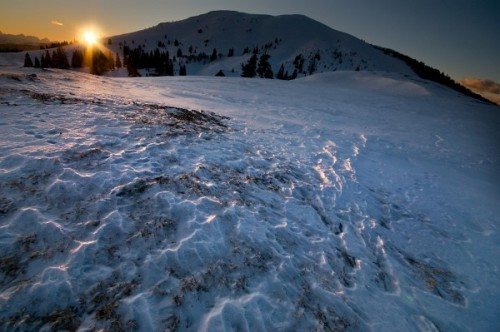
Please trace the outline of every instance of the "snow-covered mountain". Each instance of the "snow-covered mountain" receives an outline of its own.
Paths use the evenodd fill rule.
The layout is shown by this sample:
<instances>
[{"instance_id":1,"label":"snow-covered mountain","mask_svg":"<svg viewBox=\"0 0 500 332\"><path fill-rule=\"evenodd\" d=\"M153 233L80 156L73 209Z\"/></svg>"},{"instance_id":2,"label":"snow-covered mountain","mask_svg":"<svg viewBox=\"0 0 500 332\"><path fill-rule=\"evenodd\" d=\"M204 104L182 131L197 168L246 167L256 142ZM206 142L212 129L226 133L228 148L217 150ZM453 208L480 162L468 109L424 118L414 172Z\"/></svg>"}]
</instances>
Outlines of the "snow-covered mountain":
<instances>
[{"instance_id":1,"label":"snow-covered mountain","mask_svg":"<svg viewBox=\"0 0 500 332\"><path fill-rule=\"evenodd\" d=\"M266 52L271 56L270 61L276 74L282 63L291 75L296 67L293 63L299 54L303 60L302 70L298 70L300 76L315 72L342 70L365 70L394 72L411 75L413 71L402 61L387 55L365 42L345 33L337 31L321 23L302 15L285 15L277 16L249 14L231 11L216 11L175 22L163 23L151 28L110 38L113 43L109 47L118 52L125 44L132 48L140 46L148 52L164 44L159 50L168 50L171 56L177 54L179 48L184 56L177 60L187 64L188 74L213 75L221 69L227 75L239 76L242 62L246 62L256 47L260 54ZM222 57L215 61L186 61L188 55L204 53L210 56L215 48ZM234 51L234 57L227 56L231 47ZM245 48L249 49L249 54L243 54Z\"/></svg>"}]
</instances>

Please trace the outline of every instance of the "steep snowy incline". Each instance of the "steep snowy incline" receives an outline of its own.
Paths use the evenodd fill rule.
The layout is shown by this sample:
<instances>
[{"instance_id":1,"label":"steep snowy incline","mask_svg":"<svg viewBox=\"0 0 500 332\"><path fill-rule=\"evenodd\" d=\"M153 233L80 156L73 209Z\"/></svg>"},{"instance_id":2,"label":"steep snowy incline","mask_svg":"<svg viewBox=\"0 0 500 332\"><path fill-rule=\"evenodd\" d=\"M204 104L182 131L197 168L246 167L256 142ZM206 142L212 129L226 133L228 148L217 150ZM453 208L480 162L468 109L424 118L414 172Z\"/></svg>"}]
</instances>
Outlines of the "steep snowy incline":
<instances>
[{"instance_id":1,"label":"steep snowy incline","mask_svg":"<svg viewBox=\"0 0 500 332\"><path fill-rule=\"evenodd\" d=\"M497 108L468 99L438 85L394 74L349 72L328 73L290 82L233 78L188 77L112 79L59 70L43 71L1 68L0 79L0 327L5 330L28 329L227 330L494 330L498 325L499 262L498 207L500 116Z\"/></svg>"}]
</instances>

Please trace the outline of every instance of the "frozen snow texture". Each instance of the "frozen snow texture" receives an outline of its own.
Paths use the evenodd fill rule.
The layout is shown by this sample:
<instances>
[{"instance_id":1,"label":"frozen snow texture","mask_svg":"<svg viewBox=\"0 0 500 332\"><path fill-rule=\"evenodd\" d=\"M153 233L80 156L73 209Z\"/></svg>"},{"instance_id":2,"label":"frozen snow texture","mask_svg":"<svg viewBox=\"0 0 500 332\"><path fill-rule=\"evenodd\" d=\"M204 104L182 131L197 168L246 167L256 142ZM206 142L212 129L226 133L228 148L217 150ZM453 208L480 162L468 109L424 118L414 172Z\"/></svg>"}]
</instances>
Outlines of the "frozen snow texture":
<instances>
[{"instance_id":1,"label":"frozen snow texture","mask_svg":"<svg viewBox=\"0 0 500 332\"><path fill-rule=\"evenodd\" d=\"M429 82L380 73L331 73L292 82L223 78L167 78L111 79L58 70L38 71L2 68L0 74L0 324L3 329L45 329L232 330L492 330L498 327L498 227L500 119L498 109L464 97Z\"/></svg>"}]
</instances>

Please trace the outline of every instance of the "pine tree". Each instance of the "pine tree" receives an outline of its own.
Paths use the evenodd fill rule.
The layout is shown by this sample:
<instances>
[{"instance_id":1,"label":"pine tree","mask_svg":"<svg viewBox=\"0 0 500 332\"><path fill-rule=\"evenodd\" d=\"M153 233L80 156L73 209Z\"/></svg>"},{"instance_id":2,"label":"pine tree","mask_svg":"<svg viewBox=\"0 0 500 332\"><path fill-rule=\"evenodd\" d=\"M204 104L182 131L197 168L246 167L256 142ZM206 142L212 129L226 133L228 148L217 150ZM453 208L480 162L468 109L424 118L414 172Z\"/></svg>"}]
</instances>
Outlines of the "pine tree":
<instances>
[{"instance_id":1,"label":"pine tree","mask_svg":"<svg viewBox=\"0 0 500 332\"><path fill-rule=\"evenodd\" d=\"M241 76L244 77L255 77L256 75L257 62L258 58L257 55L254 54L249 60L246 64L242 64L242 71Z\"/></svg>"},{"instance_id":2,"label":"pine tree","mask_svg":"<svg viewBox=\"0 0 500 332\"><path fill-rule=\"evenodd\" d=\"M308 74L311 75L315 72L317 68L316 59L317 58L311 58L308 65Z\"/></svg>"},{"instance_id":3,"label":"pine tree","mask_svg":"<svg viewBox=\"0 0 500 332\"><path fill-rule=\"evenodd\" d=\"M186 76L187 74L186 66L184 64L180 64L179 71L179 76Z\"/></svg>"},{"instance_id":4,"label":"pine tree","mask_svg":"<svg viewBox=\"0 0 500 332\"><path fill-rule=\"evenodd\" d=\"M234 49L232 48L230 48L228 52L227 58L228 57L233 57L234 55Z\"/></svg>"},{"instance_id":5,"label":"pine tree","mask_svg":"<svg viewBox=\"0 0 500 332\"><path fill-rule=\"evenodd\" d=\"M286 79L285 78L284 71L285 73L284 65L282 64L277 74L276 78L282 80Z\"/></svg>"},{"instance_id":6,"label":"pine tree","mask_svg":"<svg viewBox=\"0 0 500 332\"><path fill-rule=\"evenodd\" d=\"M45 67L43 68L48 68L52 66L52 62L50 54L48 50L46 50L45 57Z\"/></svg>"},{"instance_id":7,"label":"pine tree","mask_svg":"<svg viewBox=\"0 0 500 332\"><path fill-rule=\"evenodd\" d=\"M295 67L298 71L300 73L304 72L303 71L304 57L303 59L302 54L300 54L296 56L293 63L294 63Z\"/></svg>"},{"instance_id":8,"label":"pine tree","mask_svg":"<svg viewBox=\"0 0 500 332\"><path fill-rule=\"evenodd\" d=\"M293 80L297 78L298 72L297 74L297 69L295 69L294 72L293 71L291 78L290 76L290 80Z\"/></svg>"},{"instance_id":9,"label":"pine tree","mask_svg":"<svg viewBox=\"0 0 500 332\"><path fill-rule=\"evenodd\" d=\"M116 53L115 62L116 69L117 67L118 69L122 67L122 63L121 61L118 53Z\"/></svg>"},{"instance_id":10,"label":"pine tree","mask_svg":"<svg viewBox=\"0 0 500 332\"><path fill-rule=\"evenodd\" d=\"M35 56L34 67L36 68L40 68L41 66L40 62L38 58L38 57Z\"/></svg>"},{"instance_id":11,"label":"pine tree","mask_svg":"<svg viewBox=\"0 0 500 332\"><path fill-rule=\"evenodd\" d=\"M258 74L261 78L272 79L274 75L272 70L271 65L269 62L270 55L267 54L267 53L263 53L265 54L262 54L259 60L257 71Z\"/></svg>"},{"instance_id":12,"label":"pine tree","mask_svg":"<svg viewBox=\"0 0 500 332\"><path fill-rule=\"evenodd\" d=\"M33 63L29 54L30 53L27 53L25 54L24 67L33 67Z\"/></svg>"},{"instance_id":13,"label":"pine tree","mask_svg":"<svg viewBox=\"0 0 500 332\"><path fill-rule=\"evenodd\" d=\"M61 63L61 69L69 69L69 64L68 57L61 46L57 49Z\"/></svg>"},{"instance_id":14,"label":"pine tree","mask_svg":"<svg viewBox=\"0 0 500 332\"><path fill-rule=\"evenodd\" d=\"M71 63L71 67L75 68L79 68L83 67L84 63L84 55L83 51L79 49L75 49L72 55Z\"/></svg>"},{"instance_id":15,"label":"pine tree","mask_svg":"<svg viewBox=\"0 0 500 332\"><path fill-rule=\"evenodd\" d=\"M113 69L114 66L112 57L110 57L106 56L102 51L96 49L92 49L92 61L91 66L90 73L96 75L101 75L108 71Z\"/></svg>"},{"instance_id":16,"label":"pine tree","mask_svg":"<svg viewBox=\"0 0 500 332\"><path fill-rule=\"evenodd\" d=\"M168 59L167 62L166 71L166 75L169 76L174 76L174 68L173 61L170 59Z\"/></svg>"},{"instance_id":17,"label":"pine tree","mask_svg":"<svg viewBox=\"0 0 500 332\"><path fill-rule=\"evenodd\" d=\"M65 69L69 69L70 65L65 52L62 47L58 47L54 52L53 50L52 63L52 67L54 68Z\"/></svg>"},{"instance_id":18,"label":"pine tree","mask_svg":"<svg viewBox=\"0 0 500 332\"><path fill-rule=\"evenodd\" d=\"M225 75L223 71L221 70L220 70L214 75L217 77L225 77Z\"/></svg>"},{"instance_id":19,"label":"pine tree","mask_svg":"<svg viewBox=\"0 0 500 332\"><path fill-rule=\"evenodd\" d=\"M214 47L211 57L210 55L210 61L212 62L216 60L217 60L217 51Z\"/></svg>"},{"instance_id":20,"label":"pine tree","mask_svg":"<svg viewBox=\"0 0 500 332\"><path fill-rule=\"evenodd\" d=\"M168 51L166 52L157 52L159 53L155 56L159 56L159 58L155 59L156 63L156 70L159 76L165 76L167 71L167 67L169 58L169 53Z\"/></svg>"},{"instance_id":21,"label":"pine tree","mask_svg":"<svg viewBox=\"0 0 500 332\"><path fill-rule=\"evenodd\" d=\"M177 58L181 58L183 55L183 53L181 49L179 48L178 47L177 54Z\"/></svg>"},{"instance_id":22,"label":"pine tree","mask_svg":"<svg viewBox=\"0 0 500 332\"><path fill-rule=\"evenodd\" d=\"M108 66L109 70L114 70L115 68L115 61L112 53L110 51L106 56L108 62Z\"/></svg>"}]
</instances>

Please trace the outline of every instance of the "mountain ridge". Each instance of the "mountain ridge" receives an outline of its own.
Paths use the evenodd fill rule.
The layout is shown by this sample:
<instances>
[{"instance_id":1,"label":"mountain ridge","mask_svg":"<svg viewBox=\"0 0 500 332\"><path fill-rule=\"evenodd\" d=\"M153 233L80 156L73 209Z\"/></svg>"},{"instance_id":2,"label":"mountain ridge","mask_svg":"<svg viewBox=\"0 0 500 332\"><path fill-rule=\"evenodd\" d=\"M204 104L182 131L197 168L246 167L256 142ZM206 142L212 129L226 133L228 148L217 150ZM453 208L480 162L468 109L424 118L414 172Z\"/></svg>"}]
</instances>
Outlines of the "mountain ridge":
<instances>
[{"instance_id":1,"label":"mountain ridge","mask_svg":"<svg viewBox=\"0 0 500 332\"><path fill-rule=\"evenodd\" d=\"M45 38L40 38L33 36L21 34L10 34L4 33L0 30L0 44L35 44L37 45L43 43L49 43L50 41L49 39Z\"/></svg>"},{"instance_id":2,"label":"mountain ridge","mask_svg":"<svg viewBox=\"0 0 500 332\"><path fill-rule=\"evenodd\" d=\"M189 54L188 47L193 46L193 54L212 53L214 48L223 56L215 61L206 62L200 66L187 61L188 73L203 75L213 75L220 70L231 72L237 77L240 73L240 64L247 61L249 57L242 51L247 47L252 54L256 47L259 54L266 52L271 56L270 61L275 72L283 65L291 72L297 69L300 77L315 72L342 70L371 70L392 71L410 75L412 71L400 60L385 56L382 52L361 40L344 32L338 31L304 15L296 14L274 16L258 14L249 14L233 11L214 11L174 22L162 22L152 27L134 32L109 37L112 41L111 47L116 51L120 52L119 44L134 47L140 45L146 51L154 50L160 42L167 42L162 49L174 54L180 48L184 55ZM304 65L308 65L314 56L318 58L315 70L308 71L303 68L294 68L293 61L300 54L304 59ZM229 61L225 56L230 48L234 49L236 61ZM178 41L180 45L173 45L174 41Z\"/></svg>"}]
</instances>

